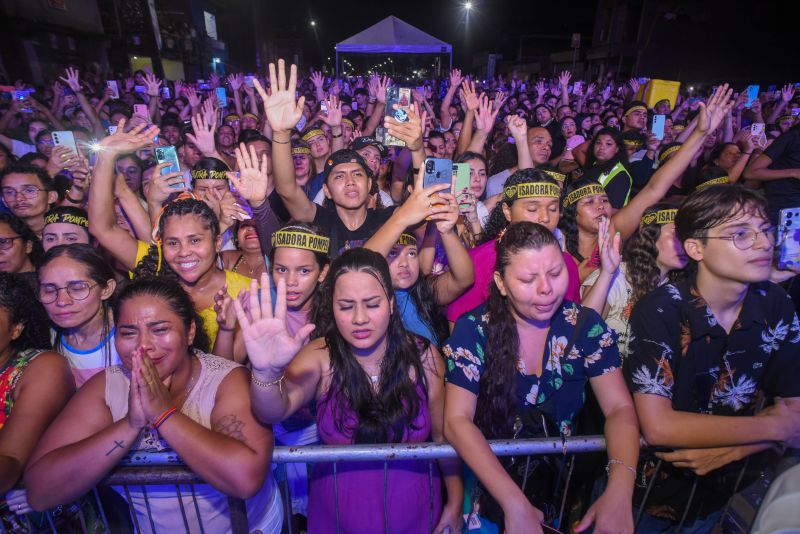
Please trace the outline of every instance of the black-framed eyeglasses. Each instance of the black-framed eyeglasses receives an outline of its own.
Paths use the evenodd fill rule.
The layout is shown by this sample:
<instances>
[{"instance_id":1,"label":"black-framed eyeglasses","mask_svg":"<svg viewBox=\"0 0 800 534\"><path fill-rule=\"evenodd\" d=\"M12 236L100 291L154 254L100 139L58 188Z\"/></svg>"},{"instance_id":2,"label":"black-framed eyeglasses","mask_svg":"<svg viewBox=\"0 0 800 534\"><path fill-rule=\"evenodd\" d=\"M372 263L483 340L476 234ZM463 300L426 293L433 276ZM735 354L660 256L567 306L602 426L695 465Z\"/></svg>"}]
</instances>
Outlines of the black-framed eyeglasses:
<instances>
[{"instance_id":1,"label":"black-framed eyeglasses","mask_svg":"<svg viewBox=\"0 0 800 534\"><path fill-rule=\"evenodd\" d=\"M15 240L24 238L20 236L16 236L14 237L0 237L0 250L8 250L12 248Z\"/></svg>"},{"instance_id":2,"label":"black-framed eyeglasses","mask_svg":"<svg viewBox=\"0 0 800 534\"><path fill-rule=\"evenodd\" d=\"M70 298L80 301L85 300L89 295L92 288L98 285L89 283L84 281L72 281L63 287L59 287L52 284L44 284L40 285L38 294L40 302L44 304L49 304L56 301L61 290L65 290Z\"/></svg>"},{"instance_id":3,"label":"black-framed eyeglasses","mask_svg":"<svg viewBox=\"0 0 800 534\"><path fill-rule=\"evenodd\" d=\"M771 247L774 247L779 242L775 226L759 231L752 229L741 230L733 233L727 236L704 236L708 239L721 239L731 241L736 248L740 250L748 250L754 246L757 241L760 234L764 235Z\"/></svg>"},{"instance_id":4,"label":"black-framed eyeglasses","mask_svg":"<svg viewBox=\"0 0 800 534\"><path fill-rule=\"evenodd\" d=\"M41 191L48 191L48 189L41 188L30 185L24 186L19 190L9 187L2 187L2 197L5 199L14 199L19 196L23 196L28 199L33 199L37 197Z\"/></svg>"}]
</instances>

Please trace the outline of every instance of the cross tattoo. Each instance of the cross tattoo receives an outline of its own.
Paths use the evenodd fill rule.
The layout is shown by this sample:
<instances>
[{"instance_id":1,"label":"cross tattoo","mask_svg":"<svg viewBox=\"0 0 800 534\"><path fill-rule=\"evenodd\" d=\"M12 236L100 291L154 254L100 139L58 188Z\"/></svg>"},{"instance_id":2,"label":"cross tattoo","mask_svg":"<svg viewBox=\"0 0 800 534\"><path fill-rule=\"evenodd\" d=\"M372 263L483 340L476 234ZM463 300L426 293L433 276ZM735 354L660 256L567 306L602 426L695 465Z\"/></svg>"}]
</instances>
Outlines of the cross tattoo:
<instances>
[{"instance_id":1,"label":"cross tattoo","mask_svg":"<svg viewBox=\"0 0 800 534\"><path fill-rule=\"evenodd\" d=\"M106 453L106 457L112 454L117 448L124 448L124 445L122 441L116 441L115 439L114 443L114 447Z\"/></svg>"}]
</instances>

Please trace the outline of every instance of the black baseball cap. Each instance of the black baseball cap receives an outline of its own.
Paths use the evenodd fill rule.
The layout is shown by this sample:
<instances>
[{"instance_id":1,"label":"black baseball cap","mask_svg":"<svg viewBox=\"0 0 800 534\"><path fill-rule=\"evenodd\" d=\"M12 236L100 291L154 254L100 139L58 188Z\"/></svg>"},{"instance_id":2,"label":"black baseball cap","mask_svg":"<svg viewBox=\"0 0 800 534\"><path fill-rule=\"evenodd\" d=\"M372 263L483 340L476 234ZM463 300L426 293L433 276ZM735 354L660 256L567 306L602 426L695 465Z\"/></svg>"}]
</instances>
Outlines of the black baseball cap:
<instances>
[{"instance_id":1,"label":"black baseball cap","mask_svg":"<svg viewBox=\"0 0 800 534\"><path fill-rule=\"evenodd\" d=\"M368 146L372 146L379 150L381 157L384 158L388 155L388 150L386 146L382 143L371 137L367 136L362 136L356 138L353 142L352 146L353 150L358 150Z\"/></svg>"},{"instance_id":2,"label":"black baseball cap","mask_svg":"<svg viewBox=\"0 0 800 534\"><path fill-rule=\"evenodd\" d=\"M346 163L356 163L362 167L369 178L372 179L372 172L363 157L354 150L347 149L343 149L335 152L326 160L323 171L323 182L326 182L329 175L335 166Z\"/></svg>"}]
</instances>

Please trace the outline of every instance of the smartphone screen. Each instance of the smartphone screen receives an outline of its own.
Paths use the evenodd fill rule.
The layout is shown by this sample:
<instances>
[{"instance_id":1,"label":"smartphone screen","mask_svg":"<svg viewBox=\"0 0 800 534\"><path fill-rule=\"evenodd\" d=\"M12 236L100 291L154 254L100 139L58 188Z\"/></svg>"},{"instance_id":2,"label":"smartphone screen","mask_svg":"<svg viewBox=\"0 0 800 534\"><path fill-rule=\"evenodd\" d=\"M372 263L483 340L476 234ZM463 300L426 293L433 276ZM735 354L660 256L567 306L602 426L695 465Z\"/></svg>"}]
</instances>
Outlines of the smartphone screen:
<instances>
[{"instance_id":1,"label":"smartphone screen","mask_svg":"<svg viewBox=\"0 0 800 534\"><path fill-rule=\"evenodd\" d=\"M666 116L662 114L657 114L653 116L652 122L651 131L655 136L659 140L663 140L664 134L665 120Z\"/></svg>"},{"instance_id":2,"label":"smartphone screen","mask_svg":"<svg viewBox=\"0 0 800 534\"><path fill-rule=\"evenodd\" d=\"M387 87L386 92L386 98L385 115L393 118L399 122L406 122L409 120L408 111L412 101L411 88ZM385 137L384 144L394 146L405 146L405 142L397 138L386 133Z\"/></svg>"},{"instance_id":3,"label":"smartphone screen","mask_svg":"<svg viewBox=\"0 0 800 534\"><path fill-rule=\"evenodd\" d=\"M226 91L224 87L218 87L215 91L216 96L218 104L218 106L223 108L227 106L227 96Z\"/></svg>"},{"instance_id":4,"label":"smartphone screen","mask_svg":"<svg viewBox=\"0 0 800 534\"><path fill-rule=\"evenodd\" d=\"M119 99L119 93L118 86L116 80L110 80L108 81L107 82L107 86L111 91L112 93L111 98L114 99Z\"/></svg>"},{"instance_id":5,"label":"smartphone screen","mask_svg":"<svg viewBox=\"0 0 800 534\"><path fill-rule=\"evenodd\" d=\"M423 181L423 187L428 187L439 184L451 184L453 175L453 165L451 160L442 158L426 158L424 165L425 165ZM451 192L450 187L442 192Z\"/></svg>"},{"instance_id":6,"label":"smartphone screen","mask_svg":"<svg viewBox=\"0 0 800 534\"><path fill-rule=\"evenodd\" d=\"M254 87L254 81L253 83L254 76L252 75L247 75L249 76L245 76L245 85L248 87Z\"/></svg>"},{"instance_id":7,"label":"smartphone screen","mask_svg":"<svg viewBox=\"0 0 800 534\"><path fill-rule=\"evenodd\" d=\"M748 108L752 107L753 102L758 98L760 86L758 85L751 85L746 88L747 94L747 99L745 103L745 107Z\"/></svg>"},{"instance_id":8,"label":"smartphone screen","mask_svg":"<svg viewBox=\"0 0 800 534\"><path fill-rule=\"evenodd\" d=\"M778 268L783 270L800 265L800 207L784 209L780 211L780 220L778 232L778 238L781 243L778 262Z\"/></svg>"},{"instance_id":9,"label":"smartphone screen","mask_svg":"<svg viewBox=\"0 0 800 534\"><path fill-rule=\"evenodd\" d=\"M78 149L74 137L73 132L69 131L53 131L52 136L54 146L63 146L67 148L76 154L78 154Z\"/></svg>"},{"instance_id":10,"label":"smartphone screen","mask_svg":"<svg viewBox=\"0 0 800 534\"><path fill-rule=\"evenodd\" d=\"M455 194L457 198L465 189L469 190L471 181L470 178L470 167L468 163L455 163L452 165L453 169L452 173L455 178ZM466 207L466 204L460 203L460 207Z\"/></svg>"},{"instance_id":11,"label":"smartphone screen","mask_svg":"<svg viewBox=\"0 0 800 534\"><path fill-rule=\"evenodd\" d=\"M161 97L164 99L171 99L170 88L168 87L163 87L161 90Z\"/></svg>"},{"instance_id":12,"label":"smartphone screen","mask_svg":"<svg viewBox=\"0 0 800 534\"><path fill-rule=\"evenodd\" d=\"M325 100L321 100L320 103L320 108L326 115L328 112L328 108L327 104Z\"/></svg>"},{"instance_id":13,"label":"smartphone screen","mask_svg":"<svg viewBox=\"0 0 800 534\"><path fill-rule=\"evenodd\" d=\"M146 89L147 90L145 86L135 86L134 89L135 92L140 93L146 93Z\"/></svg>"}]
</instances>

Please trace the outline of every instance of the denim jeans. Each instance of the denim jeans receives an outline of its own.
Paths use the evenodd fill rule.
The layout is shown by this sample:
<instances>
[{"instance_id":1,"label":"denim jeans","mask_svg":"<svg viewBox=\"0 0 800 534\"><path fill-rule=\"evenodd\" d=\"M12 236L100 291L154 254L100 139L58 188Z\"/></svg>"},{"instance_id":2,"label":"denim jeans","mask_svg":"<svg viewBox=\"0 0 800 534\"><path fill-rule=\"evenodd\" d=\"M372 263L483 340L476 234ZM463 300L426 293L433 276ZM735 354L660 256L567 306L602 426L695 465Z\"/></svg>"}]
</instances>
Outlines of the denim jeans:
<instances>
[{"instance_id":1,"label":"denim jeans","mask_svg":"<svg viewBox=\"0 0 800 534\"><path fill-rule=\"evenodd\" d=\"M670 534L677 533L678 529L678 522L674 522L667 519L658 518L644 512L638 525L634 532L637 534ZM722 515L722 510L718 510L705 518L698 518L692 523L685 523L681 530L681 534L707 534L711 532ZM634 519L639 511L634 508Z\"/></svg>"}]
</instances>

